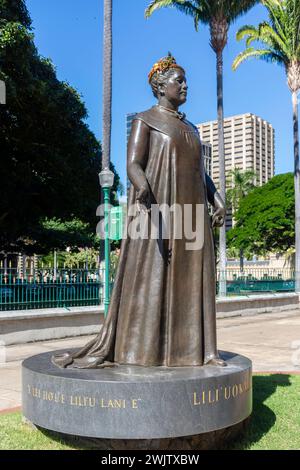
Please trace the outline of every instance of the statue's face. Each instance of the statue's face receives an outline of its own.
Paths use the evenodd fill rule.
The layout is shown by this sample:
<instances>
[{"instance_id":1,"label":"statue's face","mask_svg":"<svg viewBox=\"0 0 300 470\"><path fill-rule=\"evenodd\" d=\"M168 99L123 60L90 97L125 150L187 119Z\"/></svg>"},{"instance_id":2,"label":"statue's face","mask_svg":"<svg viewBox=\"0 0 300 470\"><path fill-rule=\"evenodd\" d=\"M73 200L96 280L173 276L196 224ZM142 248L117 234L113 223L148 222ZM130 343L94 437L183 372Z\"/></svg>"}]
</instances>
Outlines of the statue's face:
<instances>
[{"instance_id":1,"label":"statue's face","mask_svg":"<svg viewBox=\"0 0 300 470\"><path fill-rule=\"evenodd\" d=\"M183 71L179 69L174 69L165 83L163 88L163 92L166 99L174 104L174 105L179 106L185 103L187 98L187 91L188 89L185 75Z\"/></svg>"}]
</instances>

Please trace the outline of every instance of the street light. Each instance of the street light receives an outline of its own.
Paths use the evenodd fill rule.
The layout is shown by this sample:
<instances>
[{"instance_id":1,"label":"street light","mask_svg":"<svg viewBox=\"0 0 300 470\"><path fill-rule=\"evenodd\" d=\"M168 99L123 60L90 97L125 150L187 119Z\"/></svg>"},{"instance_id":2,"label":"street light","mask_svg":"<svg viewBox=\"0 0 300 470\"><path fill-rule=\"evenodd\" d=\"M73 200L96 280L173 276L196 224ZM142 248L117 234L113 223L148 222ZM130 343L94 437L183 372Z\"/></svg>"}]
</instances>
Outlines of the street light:
<instances>
[{"instance_id":1,"label":"street light","mask_svg":"<svg viewBox=\"0 0 300 470\"><path fill-rule=\"evenodd\" d=\"M113 187L114 179L114 173L107 168L106 168L99 173L99 177L100 185L103 189L111 189L112 185Z\"/></svg>"},{"instance_id":2,"label":"street light","mask_svg":"<svg viewBox=\"0 0 300 470\"><path fill-rule=\"evenodd\" d=\"M104 226L105 240L105 297L104 302L105 312L105 316L107 316L110 300L110 255L109 232L109 213L110 191L114 182L114 173L107 168L106 168L99 173L99 177L100 185L103 190L104 196L104 220L105 228Z\"/></svg>"}]
</instances>

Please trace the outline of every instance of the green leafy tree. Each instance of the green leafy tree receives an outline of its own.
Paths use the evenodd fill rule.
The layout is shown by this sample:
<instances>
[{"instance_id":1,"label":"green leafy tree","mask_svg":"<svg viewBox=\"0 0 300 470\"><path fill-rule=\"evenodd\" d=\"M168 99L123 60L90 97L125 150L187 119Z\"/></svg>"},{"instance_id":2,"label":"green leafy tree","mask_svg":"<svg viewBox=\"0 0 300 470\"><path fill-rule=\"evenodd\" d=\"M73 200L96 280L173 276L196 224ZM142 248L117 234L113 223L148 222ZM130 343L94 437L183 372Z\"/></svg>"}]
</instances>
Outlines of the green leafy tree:
<instances>
[{"instance_id":1,"label":"green leafy tree","mask_svg":"<svg viewBox=\"0 0 300 470\"><path fill-rule=\"evenodd\" d=\"M237 38L239 41L246 37L246 49L238 55L233 64L234 71L244 61L251 58L257 58L283 66L286 73L288 86L292 94L293 110L294 156L295 214L296 219L295 228L295 244L296 254L295 259L296 281L296 291L300 293L300 175L299 152L299 132L298 109L298 97L300 89L300 0L261 0L268 10L269 16L269 20L262 23L257 27L249 25L245 26L238 31ZM252 43L258 43L257 47L253 47Z\"/></svg>"},{"instance_id":2,"label":"green leafy tree","mask_svg":"<svg viewBox=\"0 0 300 470\"><path fill-rule=\"evenodd\" d=\"M256 175L255 171L250 170L242 171L237 167L230 171L229 175L231 178L231 188L227 191L226 196L227 202L231 205L233 213L233 218L235 218L235 214L238 209L243 198L247 196L254 187L254 182ZM244 253L242 248L239 253L240 261L240 268L243 272L243 263Z\"/></svg>"},{"instance_id":3,"label":"green leafy tree","mask_svg":"<svg viewBox=\"0 0 300 470\"><path fill-rule=\"evenodd\" d=\"M62 272L59 270L66 268L90 270L97 269L98 267L99 255L99 251L94 248L83 248L74 250L68 249L68 251L56 251L56 267L58 272ZM42 268L47 269L54 267L55 263L55 256L53 251L45 255L39 257L38 262L38 268Z\"/></svg>"},{"instance_id":4,"label":"green leafy tree","mask_svg":"<svg viewBox=\"0 0 300 470\"><path fill-rule=\"evenodd\" d=\"M96 269L98 266L99 251L93 248L87 248L85 249L81 249L75 252L70 250L67 252L65 252L64 261L65 266L70 267L78 266L78 267L86 269Z\"/></svg>"},{"instance_id":5,"label":"green leafy tree","mask_svg":"<svg viewBox=\"0 0 300 470\"><path fill-rule=\"evenodd\" d=\"M43 223L45 219L57 221L81 220L83 224L88 224L90 233L94 234L97 222L96 208L101 203L98 176L101 166L101 146L86 124L87 111L78 92L67 83L57 80L55 69L51 61L40 56L34 44L30 18L24 0L0 0L0 80L5 81L7 92L7 104L0 106L1 191L0 208L0 248L6 251L30 251L36 239L42 242L42 233L45 228L44 237L50 233ZM113 195L117 192L120 178L116 175ZM47 243L40 243L42 248Z\"/></svg>"},{"instance_id":6,"label":"green leafy tree","mask_svg":"<svg viewBox=\"0 0 300 470\"><path fill-rule=\"evenodd\" d=\"M16 0L0 0L0 8L1 18L6 19L6 21L13 23L19 23L23 25L27 28L31 28L31 19L30 17L24 1Z\"/></svg>"},{"instance_id":7,"label":"green leafy tree","mask_svg":"<svg viewBox=\"0 0 300 470\"><path fill-rule=\"evenodd\" d=\"M240 249L259 255L264 255L269 252L285 252L294 245L295 230L294 221L295 200L294 196L293 177L292 173L278 175L274 177L267 183L261 187L256 187L244 198L240 202L239 208L235 215L236 225L227 234L228 247Z\"/></svg>"},{"instance_id":8,"label":"green leafy tree","mask_svg":"<svg viewBox=\"0 0 300 470\"><path fill-rule=\"evenodd\" d=\"M31 240L33 240L30 246L31 247L30 251L37 254L42 253L46 253L52 249L58 250L64 250L67 248L73 250L79 247L90 248L94 247L99 244L99 240L95 234L93 234L89 225L81 220L75 218L68 221L64 221L55 218L51 219L46 219L41 220L40 227L40 233L36 230ZM27 250L29 251L29 246Z\"/></svg>"},{"instance_id":9,"label":"green leafy tree","mask_svg":"<svg viewBox=\"0 0 300 470\"><path fill-rule=\"evenodd\" d=\"M159 0L154 0L150 4L146 11L146 17L151 16L154 11L164 7L173 7L193 18L196 31L200 22L210 27L210 44L216 55L217 75L217 101L218 123L218 147L220 183L220 193L224 200L226 187L225 166L224 127L223 79L223 52L228 40L228 33L230 25L239 17L252 8L259 0ZM225 224L220 229L220 261L219 266L221 271L225 273L226 265L226 229ZM225 290L221 283L221 289Z\"/></svg>"}]
</instances>

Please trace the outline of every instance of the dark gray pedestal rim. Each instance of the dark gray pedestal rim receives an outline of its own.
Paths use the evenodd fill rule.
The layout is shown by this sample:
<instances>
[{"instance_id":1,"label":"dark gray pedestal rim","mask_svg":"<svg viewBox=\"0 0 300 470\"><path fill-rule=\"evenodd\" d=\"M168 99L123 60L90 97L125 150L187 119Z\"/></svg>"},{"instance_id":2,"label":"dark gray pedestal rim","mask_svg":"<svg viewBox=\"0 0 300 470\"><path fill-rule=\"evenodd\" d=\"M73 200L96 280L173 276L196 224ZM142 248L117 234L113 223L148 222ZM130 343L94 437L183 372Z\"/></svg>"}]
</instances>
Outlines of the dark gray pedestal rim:
<instances>
[{"instance_id":1,"label":"dark gray pedestal rim","mask_svg":"<svg viewBox=\"0 0 300 470\"><path fill-rule=\"evenodd\" d=\"M162 439L196 435L226 428L242 422L252 413L252 364L248 358L228 352L221 352L221 356L227 361L228 367L222 368L218 367L150 368L135 366L121 366L109 369L86 370L60 369L51 364L51 356L63 352L58 351L40 354L25 360L22 365L23 387L23 413L26 418L38 426L52 431L79 436L107 439Z\"/></svg>"}]
</instances>

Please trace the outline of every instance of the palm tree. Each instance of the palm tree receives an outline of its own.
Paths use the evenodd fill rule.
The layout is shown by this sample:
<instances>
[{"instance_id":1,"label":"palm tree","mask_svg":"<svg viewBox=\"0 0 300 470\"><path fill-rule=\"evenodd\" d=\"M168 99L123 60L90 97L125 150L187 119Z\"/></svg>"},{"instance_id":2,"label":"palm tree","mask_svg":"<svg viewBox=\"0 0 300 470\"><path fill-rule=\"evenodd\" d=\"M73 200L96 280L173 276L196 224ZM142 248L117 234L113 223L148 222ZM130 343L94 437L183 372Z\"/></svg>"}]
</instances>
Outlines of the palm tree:
<instances>
[{"instance_id":1,"label":"palm tree","mask_svg":"<svg viewBox=\"0 0 300 470\"><path fill-rule=\"evenodd\" d=\"M186 14L191 16L194 20L195 29L198 30L199 22L209 25L210 31L210 44L216 55L217 63L217 94L218 126L218 144L220 185L220 194L225 201L226 182L225 177L224 127L223 85L223 52L228 40L228 31L231 24L240 16L245 13L256 4L260 0L192 0L188 1L184 0L155 0L150 3L145 13L146 17L150 17L155 10L165 7L174 7ZM226 266L226 229L225 224L220 229L220 260L219 267L221 273L225 274ZM219 295L226 295L226 283L225 278L220 283Z\"/></svg>"},{"instance_id":2,"label":"palm tree","mask_svg":"<svg viewBox=\"0 0 300 470\"><path fill-rule=\"evenodd\" d=\"M239 207L241 201L244 197L248 195L251 190L255 187L254 182L256 175L255 171L250 170L242 171L236 167L230 171L229 175L231 178L231 188L227 190L226 196L227 200L231 205L234 213Z\"/></svg>"},{"instance_id":3,"label":"palm tree","mask_svg":"<svg viewBox=\"0 0 300 470\"><path fill-rule=\"evenodd\" d=\"M114 176L110 169L111 138L112 104L112 0L104 0L104 26L103 49L103 131L102 142L102 170L100 174L100 183L102 187L104 196L104 208L105 230L105 298L104 303L106 316L108 311L110 299L110 249L108 223L109 225L109 213L110 191L113 184Z\"/></svg>"},{"instance_id":4,"label":"palm tree","mask_svg":"<svg viewBox=\"0 0 300 470\"><path fill-rule=\"evenodd\" d=\"M236 167L228 173L230 174L232 180L231 183L232 187L227 191L226 195L226 199L232 208L233 216L234 218L234 214L238 209L242 199L248 195L251 190L255 187L254 182L256 177L256 173L251 170L242 171ZM240 251L240 270L243 271L243 262L244 254L242 248Z\"/></svg>"},{"instance_id":5,"label":"palm tree","mask_svg":"<svg viewBox=\"0 0 300 470\"><path fill-rule=\"evenodd\" d=\"M103 125L102 148L102 169L108 169L110 165L111 136L112 108L112 0L104 0L104 16L103 59Z\"/></svg>"},{"instance_id":6,"label":"palm tree","mask_svg":"<svg viewBox=\"0 0 300 470\"><path fill-rule=\"evenodd\" d=\"M246 37L246 49L238 55L233 64L234 71L245 60L253 57L276 63L284 67L287 75L287 83L292 95L293 111L294 155L294 175L295 197L295 250L296 292L300 292L300 177L299 154L299 134L298 111L298 96L300 89L300 0L261 0L268 10L269 16L269 21L261 23L256 27L247 25L240 29L237 34L237 39L240 40ZM262 46L252 47L251 44L256 41Z\"/></svg>"}]
</instances>

